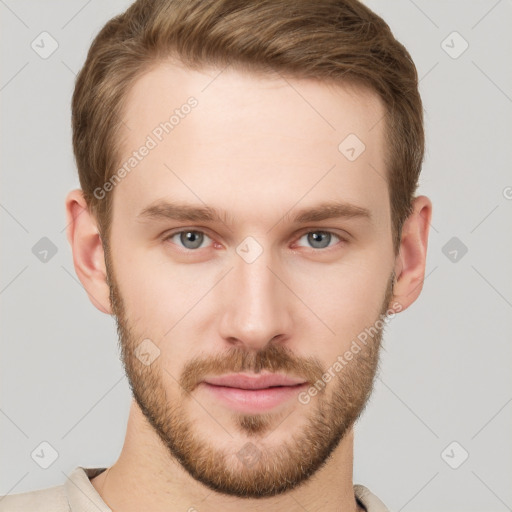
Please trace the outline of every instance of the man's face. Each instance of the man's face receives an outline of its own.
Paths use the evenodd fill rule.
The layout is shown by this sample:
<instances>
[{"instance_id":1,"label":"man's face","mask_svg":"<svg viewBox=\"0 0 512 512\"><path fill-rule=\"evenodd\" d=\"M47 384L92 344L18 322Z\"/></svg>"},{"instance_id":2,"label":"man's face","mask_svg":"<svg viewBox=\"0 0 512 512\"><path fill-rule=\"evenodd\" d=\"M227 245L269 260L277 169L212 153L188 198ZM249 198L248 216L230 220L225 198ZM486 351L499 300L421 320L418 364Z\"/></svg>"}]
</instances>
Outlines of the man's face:
<instances>
[{"instance_id":1,"label":"man's face","mask_svg":"<svg viewBox=\"0 0 512 512\"><path fill-rule=\"evenodd\" d=\"M375 95L360 90L329 86L313 81L251 76L230 70L191 71L166 63L139 78L126 100L123 164L138 150L137 162L114 190L110 250L107 261L113 311L117 316L123 360L134 396L144 415L171 455L195 478L216 491L243 497L261 497L282 493L305 481L321 467L360 414L370 394L377 365L382 323L377 322L386 311L392 296L393 255L389 201L384 168L383 107ZM221 216L187 215L173 206L217 210ZM287 376L290 381L262 381L261 376ZM364 344L356 337L371 328L373 333ZM190 96L197 100L193 107L180 109ZM172 128L162 126L178 108ZM327 204L345 206L324 209Z\"/></svg>"}]
</instances>

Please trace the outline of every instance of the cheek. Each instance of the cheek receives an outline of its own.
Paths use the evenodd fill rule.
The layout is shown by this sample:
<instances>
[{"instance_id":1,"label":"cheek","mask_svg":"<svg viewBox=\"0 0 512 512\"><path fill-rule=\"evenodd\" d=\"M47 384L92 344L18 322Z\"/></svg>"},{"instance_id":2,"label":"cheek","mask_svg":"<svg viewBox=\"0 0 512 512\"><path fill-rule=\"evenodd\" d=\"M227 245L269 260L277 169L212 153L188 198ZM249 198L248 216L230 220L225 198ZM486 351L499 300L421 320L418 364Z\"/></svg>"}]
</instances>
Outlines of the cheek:
<instances>
[{"instance_id":1,"label":"cheek","mask_svg":"<svg viewBox=\"0 0 512 512\"><path fill-rule=\"evenodd\" d=\"M174 344L180 341L176 335L185 328L190 329L197 321L197 316L202 314L202 308L197 306L203 304L203 299L217 279L217 269L207 265L179 265L171 261L163 247L143 248L127 243L119 243L113 256L116 277L125 308L127 317L139 336L145 336L165 344L171 338ZM130 257L119 257L124 254Z\"/></svg>"},{"instance_id":2,"label":"cheek","mask_svg":"<svg viewBox=\"0 0 512 512\"><path fill-rule=\"evenodd\" d=\"M380 262L374 262L371 257L364 261L360 258L357 263L346 261L332 267L328 270L324 269L318 272L312 272L303 279L301 283L297 283L298 295L304 297L304 301L307 306L316 315L308 315L308 320L306 328L311 333L315 332L327 342L321 345L329 351L329 356L326 352L322 358L328 357L331 359L346 349L357 335L375 323L380 314L389 277L387 268Z\"/></svg>"}]
</instances>

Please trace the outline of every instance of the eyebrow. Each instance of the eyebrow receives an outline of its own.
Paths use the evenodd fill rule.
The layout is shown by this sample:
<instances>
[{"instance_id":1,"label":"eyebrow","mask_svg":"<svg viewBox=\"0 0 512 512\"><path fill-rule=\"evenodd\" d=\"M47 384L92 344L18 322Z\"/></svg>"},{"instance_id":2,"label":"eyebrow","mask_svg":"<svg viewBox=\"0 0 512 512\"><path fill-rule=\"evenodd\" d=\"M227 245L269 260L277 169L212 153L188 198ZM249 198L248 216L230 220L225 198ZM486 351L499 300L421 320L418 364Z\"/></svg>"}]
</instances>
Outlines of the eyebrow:
<instances>
[{"instance_id":1,"label":"eyebrow","mask_svg":"<svg viewBox=\"0 0 512 512\"><path fill-rule=\"evenodd\" d=\"M174 202L170 202L163 200L159 200L144 208L136 217L141 220L171 220L187 222L212 222L219 221L228 225L233 223L234 217L230 216L226 211L207 206L197 206L184 203ZM362 219L371 220L371 212L366 208L352 204L333 201L321 203L315 206L301 209L290 220L290 211L283 215L282 220L289 221L293 223L300 224L310 222L314 222L337 218L354 219Z\"/></svg>"}]
</instances>

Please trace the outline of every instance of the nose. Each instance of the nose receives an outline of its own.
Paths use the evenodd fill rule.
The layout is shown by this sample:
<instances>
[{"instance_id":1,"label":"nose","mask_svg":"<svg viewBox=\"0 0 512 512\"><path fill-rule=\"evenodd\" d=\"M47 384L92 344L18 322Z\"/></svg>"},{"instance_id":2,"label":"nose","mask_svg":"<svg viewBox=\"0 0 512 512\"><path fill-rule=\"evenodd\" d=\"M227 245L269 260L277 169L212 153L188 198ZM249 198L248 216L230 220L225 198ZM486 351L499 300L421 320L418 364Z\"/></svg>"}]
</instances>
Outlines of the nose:
<instances>
[{"instance_id":1,"label":"nose","mask_svg":"<svg viewBox=\"0 0 512 512\"><path fill-rule=\"evenodd\" d=\"M282 341L290 337L292 326L290 306L291 302L289 292L277 276L280 272L277 259L272 258L271 251L264 251L257 259L249 263L237 254L234 254L234 267L223 284L222 299L223 308L220 326L220 334L228 343L256 351L262 350L270 341L278 339Z\"/></svg>"}]
</instances>

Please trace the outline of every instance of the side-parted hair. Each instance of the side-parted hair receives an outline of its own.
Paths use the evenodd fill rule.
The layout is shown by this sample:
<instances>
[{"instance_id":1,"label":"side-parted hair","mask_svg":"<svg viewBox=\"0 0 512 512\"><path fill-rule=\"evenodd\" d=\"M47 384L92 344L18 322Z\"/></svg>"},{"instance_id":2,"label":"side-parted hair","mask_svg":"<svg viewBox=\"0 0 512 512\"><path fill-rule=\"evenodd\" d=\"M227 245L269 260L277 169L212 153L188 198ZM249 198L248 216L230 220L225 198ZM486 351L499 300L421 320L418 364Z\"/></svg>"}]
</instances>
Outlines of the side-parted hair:
<instances>
[{"instance_id":1,"label":"side-parted hair","mask_svg":"<svg viewBox=\"0 0 512 512\"><path fill-rule=\"evenodd\" d=\"M419 92L416 67L404 46L395 39L389 27L383 19L357 0L138 0L123 13L109 20L95 38L90 48L84 65L77 77L72 102L73 147L81 186L89 209L96 219L103 243L108 244L112 214L112 192L99 199L94 192L111 178L122 161L121 146L124 103L130 89L141 75L167 59L173 58L192 69L215 66L221 69L228 65L240 71L275 74L296 78L311 78L340 85L349 84L369 89L378 94L385 107L384 125L386 145L385 166L391 209L394 250L398 253L403 223L412 212L412 202L417 187L424 154L423 108Z\"/></svg>"}]
</instances>

